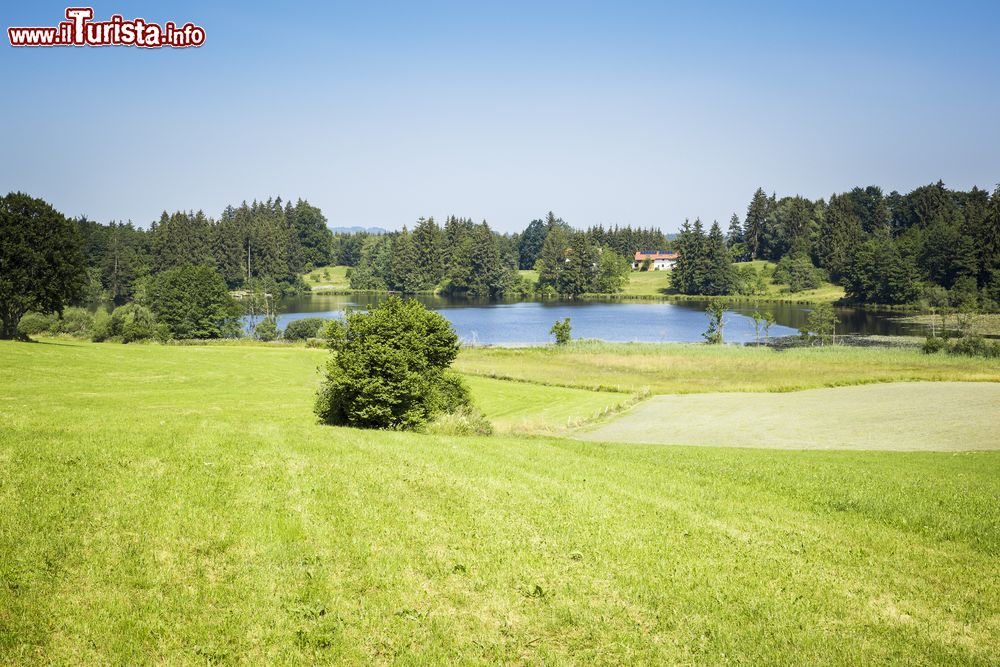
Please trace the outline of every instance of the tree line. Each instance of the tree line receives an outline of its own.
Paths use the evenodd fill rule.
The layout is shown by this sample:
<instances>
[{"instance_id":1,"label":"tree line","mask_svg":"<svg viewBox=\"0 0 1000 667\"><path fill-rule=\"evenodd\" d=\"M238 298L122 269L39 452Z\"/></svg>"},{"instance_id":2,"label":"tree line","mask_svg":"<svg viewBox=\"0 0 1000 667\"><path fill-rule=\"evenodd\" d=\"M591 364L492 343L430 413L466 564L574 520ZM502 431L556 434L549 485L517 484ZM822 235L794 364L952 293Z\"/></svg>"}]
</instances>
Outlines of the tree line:
<instances>
[{"instance_id":1,"label":"tree line","mask_svg":"<svg viewBox=\"0 0 1000 667\"><path fill-rule=\"evenodd\" d=\"M331 262L333 236L321 211L304 200L284 203L279 196L265 201L226 207L218 219L212 219L200 211L165 212L146 230L129 223L114 222L102 224L83 217L74 221L82 239L88 271L87 287L89 295L96 300L102 296L118 305L133 299L143 280L162 272L183 266L209 266L217 271L230 289L244 289L254 285L265 285L270 292L285 293L303 289L300 273Z\"/></svg>"},{"instance_id":2,"label":"tree line","mask_svg":"<svg viewBox=\"0 0 1000 667\"><path fill-rule=\"evenodd\" d=\"M691 294L721 294L752 293L754 276L734 269L731 263L762 259L777 262L776 278L789 283L793 291L816 286L825 278L843 286L848 299L859 303L904 304L923 300L931 304L996 310L1000 305L1000 186L991 193L973 186L970 191L949 190L940 181L903 194L894 191L886 196L878 186L859 187L815 201L799 196L775 197L758 188L750 202L743 222L734 213L725 236L716 222L706 234L700 221L683 226L675 247L681 254L672 276L672 284L679 292ZM721 249L727 247L729 263Z\"/></svg>"},{"instance_id":3,"label":"tree line","mask_svg":"<svg viewBox=\"0 0 1000 667\"><path fill-rule=\"evenodd\" d=\"M421 218L413 228L387 234L354 233L335 236L333 253L336 263L351 267L349 275L351 288L363 290L389 290L407 293L438 290L448 294L490 298L530 294L576 296L585 293L613 293L621 290L627 281L630 264L622 249L631 254L648 246L663 247L669 245L665 236L659 229L645 229L592 227L586 230L576 230L550 212L546 218L533 220L521 233L503 234L491 229L487 222L475 223L472 219L450 216L439 226L433 218ZM538 270L538 281L521 278L518 269Z\"/></svg>"}]
</instances>

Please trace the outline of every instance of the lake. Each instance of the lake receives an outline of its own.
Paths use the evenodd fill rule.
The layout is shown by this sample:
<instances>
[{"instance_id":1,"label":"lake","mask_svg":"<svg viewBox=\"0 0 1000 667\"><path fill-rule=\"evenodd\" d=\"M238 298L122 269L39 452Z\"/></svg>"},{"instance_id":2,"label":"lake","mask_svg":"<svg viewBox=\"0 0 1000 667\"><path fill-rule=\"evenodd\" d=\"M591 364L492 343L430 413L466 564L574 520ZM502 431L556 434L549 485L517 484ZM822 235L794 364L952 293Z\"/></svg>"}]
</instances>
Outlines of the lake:
<instances>
[{"instance_id":1,"label":"lake","mask_svg":"<svg viewBox=\"0 0 1000 667\"><path fill-rule=\"evenodd\" d=\"M708 301L663 302L535 300L483 302L429 295L419 295L414 297L449 320L464 344L533 344L553 342L549 330L556 320L571 317L573 339L592 338L613 342L701 342L709 320L705 312ZM770 330L771 337L794 335L804 326L810 310L808 306L776 302L755 304L750 303L729 305L726 316L725 341L730 342L752 342L755 338L752 314L755 308L772 311L777 322ZM279 304L278 326L283 329L291 320L307 317L341 317L345 309L363 310L385 298L385 294L334 294L313 293L282 300ZM920 326L901 323L882 313L854 308L835 308L841 323L837 334L854 333L889 335L921 334Z\"/></svg>"}]
</instances>

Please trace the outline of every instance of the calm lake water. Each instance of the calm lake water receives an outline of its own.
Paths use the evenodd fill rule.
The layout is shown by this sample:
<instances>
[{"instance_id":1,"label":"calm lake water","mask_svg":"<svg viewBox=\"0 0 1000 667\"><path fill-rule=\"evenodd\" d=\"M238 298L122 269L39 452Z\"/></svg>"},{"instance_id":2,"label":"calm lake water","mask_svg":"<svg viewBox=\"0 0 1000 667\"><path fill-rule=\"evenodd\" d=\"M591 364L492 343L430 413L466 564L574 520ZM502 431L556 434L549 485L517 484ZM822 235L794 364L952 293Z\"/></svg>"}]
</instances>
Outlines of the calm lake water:
<instances>
[{"instance_id":1,"label":"calm lake water","mask_svg":"<svg viewBox=\"0 0 1000 667\"><path fill-rule=\"evenodd\" d=\"M551 342L550 328L556 320L571 317L573 338L592 338L615 342L701 342L708 320L705 310L707 302L696 301L674 302L562 301L557 300L480 302L423 295L414 297L449 320L464 344L527 344ZM386 295L366 294L331 294L313 293L280 301L278 320L279 328L284 328L290 321L305 317L341 317L345 309L361 310L384 299ZM837 334L856 333L891 335L920 333L919 327L905 325L876 312L852 308L840 308L836 310L841 322ZM777 322L770 330L771 336L795 335L806 322L809 307L784 303L760 303L760 311L771 310ZM755 337L751 315L757 305L730 305L726 318L725 338L727 342L752 342Z\"/></svg>"}]
</instances>

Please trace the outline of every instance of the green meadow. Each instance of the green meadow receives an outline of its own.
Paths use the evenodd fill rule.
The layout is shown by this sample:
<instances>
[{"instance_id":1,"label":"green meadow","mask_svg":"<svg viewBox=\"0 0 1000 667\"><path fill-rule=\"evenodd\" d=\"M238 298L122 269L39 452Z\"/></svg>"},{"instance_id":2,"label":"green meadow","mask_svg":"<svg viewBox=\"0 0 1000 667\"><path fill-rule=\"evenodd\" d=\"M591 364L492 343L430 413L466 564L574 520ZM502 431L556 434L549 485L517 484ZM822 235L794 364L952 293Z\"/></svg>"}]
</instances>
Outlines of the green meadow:
<instances>
[{"instance_id":1,"label":"green meadow","mask_svg":"<svg viewBox=\"0 0 1000 667\"><path fill-rule=\"evenodd\" d=\"M457 363L498 436L452 437L321 427L310 412L326 351L288 346L176 346L97 344L51 339L32 344L0 342L0 664L285 664L350 662L420 664L995 664L1000 631L1000 452L817 451L612 443L569 439L575 427L609 423L643 393L760 392L905 380L998 381L1000 368L992 362L890 350L772 350L689 346L572 345L568 349L464 350Z\"/></svg>"}]
</instances>

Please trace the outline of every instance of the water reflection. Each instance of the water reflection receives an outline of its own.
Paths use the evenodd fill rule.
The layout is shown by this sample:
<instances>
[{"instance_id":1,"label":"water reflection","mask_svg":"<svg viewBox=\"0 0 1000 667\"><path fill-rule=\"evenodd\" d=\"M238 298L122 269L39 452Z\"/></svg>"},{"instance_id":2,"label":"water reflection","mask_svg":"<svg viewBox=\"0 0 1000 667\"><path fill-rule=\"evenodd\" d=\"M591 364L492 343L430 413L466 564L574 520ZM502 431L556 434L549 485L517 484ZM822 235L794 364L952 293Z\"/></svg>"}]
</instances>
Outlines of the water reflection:
<instances>
[{"instance_id":1,"label":"water reflection","mask_svg":"<svg viewBox=\"0 0 1000 667\"><path fill-rule=\"evenodd\" d=\"M593 338L616 342L699 342L707 326L706 301L656 302L543 300L539 301L474 301L431 295L418 295L413 297L449 319L463 342L489 344L532 344L552 341L548 331L557 319L571 317L574 338ZM756 339L751 315L755 309L772 311L776 322L769 333L773 336L793 335L806 324L809 306L776 302L732 304L727 309L727 324L725 335L727 342L749 342ZM282 328L290 321L304 317L340 317L345 309L364 309L384 299L385 294L330 294L315 293L283 300L279 305L278 326ZM920 327L902 323L876 311L857 308L835 308L841 323L837 332L889 335L920 334Z\"/></svg>"}]
</instances>

